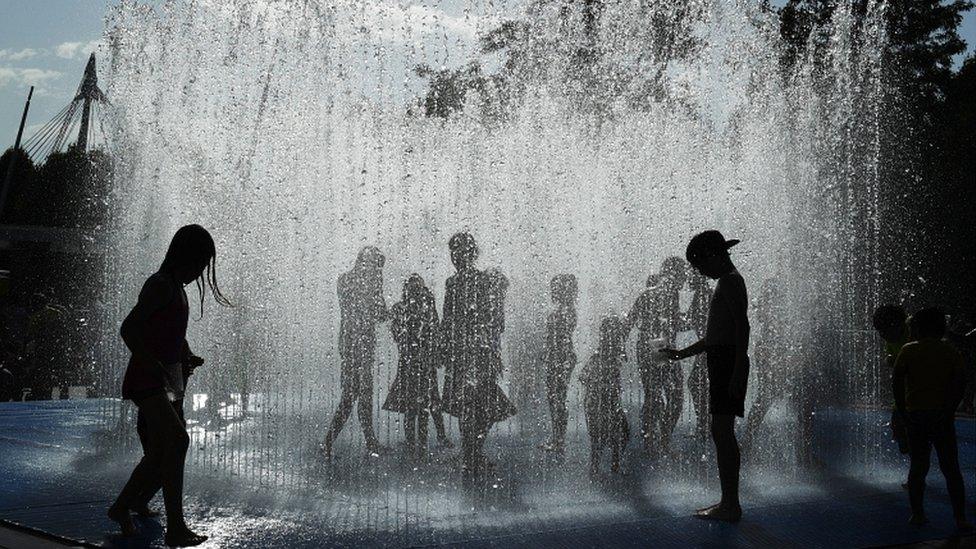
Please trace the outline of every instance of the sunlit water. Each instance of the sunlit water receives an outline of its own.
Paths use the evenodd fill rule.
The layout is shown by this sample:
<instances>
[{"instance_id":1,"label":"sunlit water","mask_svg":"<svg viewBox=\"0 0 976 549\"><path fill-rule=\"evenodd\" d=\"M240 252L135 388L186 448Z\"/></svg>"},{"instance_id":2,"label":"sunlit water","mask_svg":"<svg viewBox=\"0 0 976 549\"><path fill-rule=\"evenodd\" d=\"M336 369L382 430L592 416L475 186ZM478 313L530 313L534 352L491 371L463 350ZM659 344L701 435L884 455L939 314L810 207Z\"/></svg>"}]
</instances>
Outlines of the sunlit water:
<instances>
[{"instance_id":1,"label":"sunlit water","mask_svg":"<svg viewBox=\"0 0 976 549\"><path fill-rule=\"evenodd\" d=\"M353 417L337 445L338 464L325 468L316 450L338 398L336 281L364 244L375 244L386 254L385 285L387 304L397 301L405 276L418 271L442 300L444 279L452 273L446 239L461 228L472 231L481 247L480 267L499 266L510 278L503 387L516 398L520 414L494 428L487 448L498 464L505 494L518 477L539 486L533 506L544 507L547 492L566 489L594 502L585 478L586 434L575 377L570 392L569 466L557 467L535 447L550 430L539 363L550 276L571 271L581 280L576 350L581 359L593 353L597 321L608 312L624 313L665 257L682 254L690 235L710 227L743 241L733 254L755 297L765 280L777 277L786 292L781 315L787 340L775 366L784 397L773 409L755 450L766 476L795 474L795 412L806 395L843 407L879 402L873 341L864 316L873 297L877 147L884 90L879 56L884 39L878 6L870 2L866 24L855 29L846 9L812 36L829 44L817 70L811 58L784 70L778 19L755 2L696 1L607 4L589 28L579 5L524 2L354 2L203 0L152 8L130 0L113 10L108 22L109 64L104 78L112 105L119 210L111 227L112 258L105 293L107 326L117 326L178 226L196 221L211 229L218 243L218 280L236 307L224 310L207 301L203 318L190 324L190 345L209 361L190 382L194 400L192 461L198 473L244 479L263 485L305 487L343 498L400 498L403 474L389 476L362 455L362 435ZM479 54L477 40L506 20L529 20L533 26L514 46L524 63L508 77L521 92L500 116L483 107L493 93L469 93L464 109L447 119L427 118L416 102L426 89L414 66L457 67L479 58L488 72L504 71L505 53ZM654 464L632 457L625 467L674 494L698 494L715 483L709 445L690 436L694 417L687 394L674 455ZM375 414L380 441L396 449L402 437L397 416L379 410L395 371L396 351L383 324L377 352ZM443 498L425 488L424 517L453 512L451 452L438 451L434 472L408 477L443 488ZM106 336L100 368L104 384L115 388L127 355L114 334ZM634 364L623 371L633 432L641 398ZM873 444L839 450L862 464L881 451ZM120 407L106 411L107 424L118 422Z\"/></svg>"}]
</instances>

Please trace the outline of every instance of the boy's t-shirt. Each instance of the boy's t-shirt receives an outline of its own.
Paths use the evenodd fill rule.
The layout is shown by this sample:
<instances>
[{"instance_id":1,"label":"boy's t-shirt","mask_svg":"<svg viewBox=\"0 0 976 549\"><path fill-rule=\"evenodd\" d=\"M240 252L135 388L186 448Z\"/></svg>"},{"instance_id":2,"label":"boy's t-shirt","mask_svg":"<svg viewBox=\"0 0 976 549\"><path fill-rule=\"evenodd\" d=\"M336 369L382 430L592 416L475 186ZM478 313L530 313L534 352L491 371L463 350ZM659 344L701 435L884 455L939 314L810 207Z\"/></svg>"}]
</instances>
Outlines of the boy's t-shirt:
<instances>
[{"instance_id":1,"label":"boy's t-shirt","mask_svg":"<svg viewBox=\"0 0 976 549\"><path fill-rule=\"evenodd\" d=\"M905 344L898 355L895 365L894 375L896 380L904 377L905 396L905 407L906 411L939 410L943 409L949 404L947 400L952 391L956 377L963 369L963 359L954 347L945 341L933 338L928 338L922 340Z\"/></svg>"},{"instance_id":2,"label":"boy's t-shirt","mask_svg":"<svg viewBox=\"0 0 976 549\"><path fill-rule=\"evenodd\" d=\"M748 300L746 287L743 279L738 271L734 270L719 278L710 303L706 325L705 340L707 347L736 345L735 322L735 311L740 309L745 313L748 308Z\"/></svg>"}]
</instances>

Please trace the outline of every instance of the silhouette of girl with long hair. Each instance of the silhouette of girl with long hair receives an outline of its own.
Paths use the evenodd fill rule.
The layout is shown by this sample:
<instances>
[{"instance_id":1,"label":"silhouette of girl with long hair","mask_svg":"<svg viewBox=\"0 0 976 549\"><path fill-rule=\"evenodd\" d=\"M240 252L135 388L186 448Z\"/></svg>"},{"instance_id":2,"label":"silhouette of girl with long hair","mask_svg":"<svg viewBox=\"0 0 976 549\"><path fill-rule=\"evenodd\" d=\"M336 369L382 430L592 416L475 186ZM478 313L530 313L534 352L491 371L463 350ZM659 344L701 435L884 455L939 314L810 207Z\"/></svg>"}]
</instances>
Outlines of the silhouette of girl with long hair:
<instances>
[{"instance_id":1,"label":"silhouette of girl with long hair","mask_svg":"<svg viewBox=\"0 0 976 549\"><path fill-rule=\"evenodd\" d=\"M426 287L420 275L413 273L404 284L402 300L391 307L391 332L399 350L398 369L383 409L404 414L405 418L404 428L408 458L412 459L425 457L427 450L427 417L432 405L432 394L436 394L436 374L431 356L438 326L438 316L433 294Z\"/></svg>"},{"instance_id":2,"label":"silhouette of girl with long hair","mask_svg":"<svg viewBox=\"0 0 976 549\"><path fill-rule=\"evenodd\" d=\"M462 467L466 476L480 473L490 465L482 452L485 438L492 424L514 415L515 410L496 382L501 373L500 341L504 326L504 298L507 282L503 277L480 271L473 265L479 253L474 239L468 232L454 234L449 242L452 261L458 271L447 279L440 342L440 352L447 369L443 399L444 411L458 418L461 432Z\"/></svg>"},{"instance_id":3,"label":"silhouette of girl with long hair","mask_svg":"<svg viewBox=\"0 0 976 549\"><path fill-rule=\"evenodd\" d=\"M547 320L547 330L543 354L543 362L545 369L545 380L548 402L552 419L552 435L550 440L542 446L545 450L559 452L563 450L568 420L567 393L571 376L577 362L572 337L577 324L576 301L578 293L576 276L569 274L561 274L553 277L550 283L550 295L555 308L551 311Z\"/></svg>"},{"instance_id":4,"label":"silhouette of girl with long hair","mask_svg":"<svg viewBox=\"0 0 976 549\"><path fill-rule=\"evenodd\" d=\"M121 337L132 354L123 379L122 397L134 401L145 424L144 454L116 500L108 511L108 516L119 524L125 536L136 532L129 511L144 504L143 496L161 481L166 513L166 545L193 546L204 542L208 537L192 532L185 521L182 504L184 463L190 439L174 402L184 397L184 368L192 356L186 338L190 304L183 286L196 282L200 298L201 316L207 286L218 304L230 306L217 285L215 244L210 234L200 225L188 225L179 229L173 237L160 268L144 284L136 304L121 324Z\"/></svg>"}]
</instances>

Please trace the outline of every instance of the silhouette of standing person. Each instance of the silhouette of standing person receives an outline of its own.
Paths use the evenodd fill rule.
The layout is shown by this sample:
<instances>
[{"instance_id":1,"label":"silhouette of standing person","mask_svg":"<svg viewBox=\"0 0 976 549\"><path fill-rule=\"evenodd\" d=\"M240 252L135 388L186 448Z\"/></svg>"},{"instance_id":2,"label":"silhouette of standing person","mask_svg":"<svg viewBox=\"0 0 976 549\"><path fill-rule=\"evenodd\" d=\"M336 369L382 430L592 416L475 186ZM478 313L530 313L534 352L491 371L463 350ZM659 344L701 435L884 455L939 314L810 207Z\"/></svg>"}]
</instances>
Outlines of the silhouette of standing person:
<instances>
[{"instance_id":1,"label":"silhouette of standing person","mask_svg":"<svg viewBox=\"0 0 976 549\"><path fill-rule=\"evenodd\" d=\"M382 409L405 414L404 425L407 457L411 459L425 457L427 452L427 416L431 408L432 394L436 394L436 374L433 370L432 351L438 327L438 316L434 299L420 275L412 274L404 284L402 300L391 307L391 331L399 352L397 373Z\"/></svg>"},{"instance_id":2,"label":"silhouette of standing person","mask_svg":"<svg viewBox=\"0 0 976 549\"><path fill-rule=\"evenodd\" d=\"M740 520L742 512L739 497L740 450L734 433L734 419L744 415L744 405L749 369L748 345L750 332L748 313L748 298L745 283L732 262L728 251L739 240L726 240L719 231L709 230L696 235L687 246L686 256L690 264L702 274L718 281L710 303L704 338L684 349L678 350L672 348L660 350L672 360L680 360L707 352L709 395L709 410L712 416L711 431L716 450L722 497L718 504L699 510L696 514L698 518L734 522Z\"/></svg>"},{"instance_id":3,"label":"silhouette of standing person","mask_svg":"<svg viewBox=\"0 0 976 549\"><path fill-rule=\"evenodd\" d=\"M893 372L895 362L902 348L909 340L909 332L907 324L908 316L903 306L887 304L878 307L873 314L872 323L884 343L884 363L888 370ZM909 451L906 429L900 415L892 402L890 420L889 425L892 439L898 446L900 453L908 455ZM908 488L907 481L903 487Z\"/></svg>"},{"instance_id":4,"label":"silhouette of standing person","mask_svg":"<svg viewBox=\"0 0 976 549\"><path fill-rule=\"evenodd\" d=\"M189 311L189 306L184 286L195 281L200 295L201 315L206 284L210 288L218 304L229 305L217 286L215 244L210 234L200 225L188 225L179 229L174 236L159 270L148 278L141 291L137 303L122 323L121 337L132 354L123 379L122 395L135 403L144 422L144 454L107 515L119 524L124 535L132 535L135 531L129 512L145 504L145 495L153 490L157 482L162 484L167 523L165 541L169 546L193 546L204 542L208 538L190 530L185 521L182 504L184 461L190 438L173 403L182 398L184 387L184 363L189 359L186 339Z\"/></svg>"},{"instance_id":5,"label":"silhouette of standing person","mask_svg":"<svg viewBox=\"0 0 976 549\"><path fill-rule=\"evenodd\" d=\"M560 452L564 449L564 443L568 420L567 395L570 379L577 362L572 337L577 324L576 301L578 293L576 276L569 274L560 274L552 278L550 285L551 298L555 308L550 312L547 322L545 343L542 357L545 370L545 382L548 402L552 420L552 435L550 440L543 445L544 450Z\"/></svg>"},{"instance_id":6,"label":"silhouette of standing person","mask_svg":"<svg viewBox=\"0 0 976 549\"><path fill-rule=\"evenodd\" d=\"M514 415L515 410L495 381L501 373L500 341L504 326L504 294L507 284L504 278L480 271L474 265L479 252L474 239L468 232L460 232L450 238L449 247L456 273L447 279L441 328L440 351L446 366L445 384L442 402L444 411L458 418L461 434L462 469L466 477L484 472L490 464L482 452L485 438L492 424Z\"/></svg>"},{"instance_id":7,"label":"silhouette of standing person","mask_svg":"<svg viewBox=\"0 0 976 549\"><path fill-rule=\"evenodd\" d=\"M382 293L383 279L382 270L386 259L377 247L368 246L361 249L352 270L341 275L338 280L337 289L340 311L339 351L341 363L340 381L341 397L331 425L325 437L323 451L327 458L331 459L333 444L351 414L353 406L358 401L358 418L364 434L367 452L372 455L379 455L381 447L374 433L372 419L373 387L373 368L376 343L376 325L387 320L388 312Z\"/></svg>"},{"instance_id":8,"label":"silhouette of standing person","mask_svg":"<svg viewBox=\"0 0 976 549\"><path fill-rule=\"evenodd\" d=\"M748 453L752 450L756 435L769 409L777 398L784 396L786 388L782 382L782 371L788 353L786 337L783 327L783 295L776 279L768 279L763 286L756 309L758 325L755 349L756 365L755 372L756 397L753 402L748 415L742 445L743 450Z\"/></svg>"},{"instance_id":9,"label":"silhouette of standing person","mask_svg":"<svg viewBox=\"0 0 976 549\"><path fill-rule=\"evenodd\" d=\"M696 437L700 440L704 440L708 435L710 419L708 408L709 401L708 394L706 353L702 353L695 356L693 365L688 381L688 386L696 416ZM689 309L686 314L686 328L694 331L697 338L701 339L705 337L708 309L712 294L711 288L706 277L694 270L689 276L690 289L693 293Z\"/></svg>"},{"instance_id":10,"label":"silhouette of standing person","mask_svg":"<svg viewBox=\"0 0 976 549\"><path fill-rule=\"evenodd\" d=\"M611 455L611 472L619 472L621 455L630 437L629 427L621 400L621 367L626 358L625 353L625 342L629 331L624 323L615 314L601 320L598 351L589 358L581 373L580 380L583 387L585 416L591 444L590 475L596 475L599 471L600 453L605 448L609 448Z\"/></svg>"},{"instance_id":11,"label":"silhouette of standing person","mask_svg":"<svg viewBox=\"0 0 976 549\"><path fill-rule=\"evenodd\" d=\"M910 459L908 485L912 514L909 520L911 524L920 525L927 522L923 506L925 479L929 470L931 453L934 446L947 488L957 527L961 531L970 531L974 527L965 519L965 488L958 458L958 445L955 429L955 412L964 394L964 368L962 356L952 345L943 339L946 331L946 316L939 308L923 308L911 316L909 324L912 341L902 347L894 365L893 388L896 410L903 418L907 433Z\"/></svg>"},{"instance_id":12,"label":"silhouette of standing person","mask_svg":"<svg viewBox=\"0 0 976 549\"><path fill-rule=\"evenodd\" d=\"M669 449L671 436L679 418L683 403L682 371L679 365L671 364L656 350L662 347L673 347L681 320L679 301L679 291L685 280L685 266L678 257L669 257L663 262L660 275L648 277L648 288L635 302L627 318L627 329L638 326L637 357L638 367L644 391L644 402L642 408L642 433L645 451L652 453Z\"/></svg>"}]
</instances>

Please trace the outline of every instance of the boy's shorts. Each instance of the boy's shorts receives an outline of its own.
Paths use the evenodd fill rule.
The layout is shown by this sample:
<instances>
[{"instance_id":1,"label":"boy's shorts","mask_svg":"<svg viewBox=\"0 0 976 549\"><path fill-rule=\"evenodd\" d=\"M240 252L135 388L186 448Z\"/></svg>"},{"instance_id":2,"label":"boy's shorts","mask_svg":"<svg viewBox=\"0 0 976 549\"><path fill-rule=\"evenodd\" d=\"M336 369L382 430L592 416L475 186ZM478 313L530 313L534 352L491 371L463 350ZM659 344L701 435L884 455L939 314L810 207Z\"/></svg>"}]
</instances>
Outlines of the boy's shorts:
<instances>
[{"instance_id":1,"label":"boy's shorts","mask_svg":"<svg viewBox=\"0 0 976 549\"><path fill-rule=\"evenodd\" d=\"M744 394L741 398L733 399L729 392L733 372L735 365L735 346L714 346L707 349L707 362L709 390L709 412L714 415L734 415L740 417L744 417L744 405L745 401Z\"/></svg>"}]
</instances>

